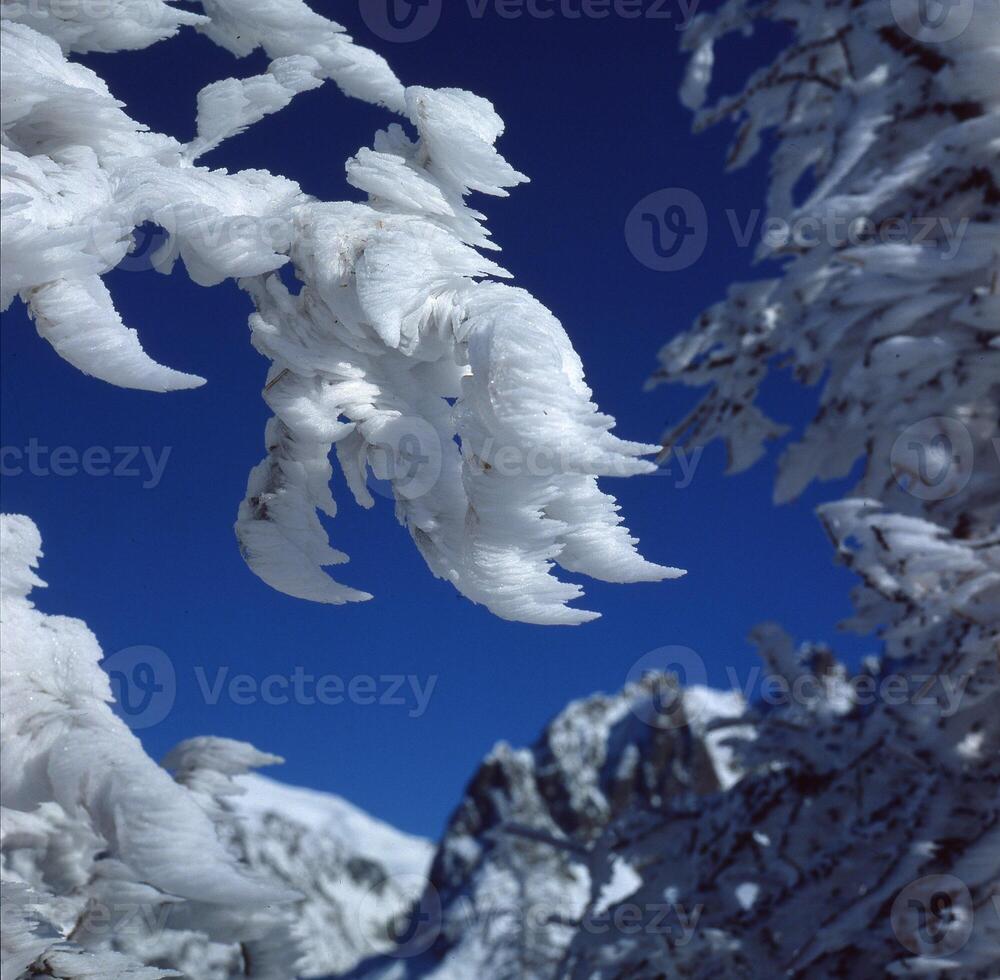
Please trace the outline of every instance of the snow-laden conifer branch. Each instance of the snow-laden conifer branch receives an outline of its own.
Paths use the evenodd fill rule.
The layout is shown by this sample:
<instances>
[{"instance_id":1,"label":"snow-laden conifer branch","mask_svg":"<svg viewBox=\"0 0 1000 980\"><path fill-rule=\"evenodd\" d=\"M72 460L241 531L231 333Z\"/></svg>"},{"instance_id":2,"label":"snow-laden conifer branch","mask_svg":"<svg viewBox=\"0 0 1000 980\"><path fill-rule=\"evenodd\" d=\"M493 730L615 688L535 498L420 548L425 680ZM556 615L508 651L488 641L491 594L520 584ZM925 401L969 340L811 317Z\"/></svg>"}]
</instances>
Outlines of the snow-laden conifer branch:
<instances>
[{"instance_id":1,"label":"snow-laden conifer branch","mask_svg":"<svg viewBox=\"0 0 1000 980\"><path fill-rule=\"evenodd\" d=\"M87 7L42 3L4 7L4 305L20 294L44 337L75 367L114 384L156 391L194 387L204 380L154 363L118 315L101 277L127 256L134 228L151 221L170 233L151 261L165 273L181 258L191 279L207 286L235 277L253 300L252 341L274 363L264 394L275 415L266 432L266 459L252 472L236 528L246 562L266 583L295 596L333 604L366 599L368 594L333 580L323 569L348 558L331 546L316 511L333 516L329 456L334 447L356 500L369 507L368 470L391 482L397 511L433 573L504 618L540 623L581 623L596 615L569 605L583 591L554 577L555 565L612 582L656 581L681 574L643 560L598 477L649 473L651 447L612 436L613 420L595 407L580 362L558 320L529 294L498 282L509 274L479 251L494 249L480 214L465 203L471 191L498 196L525 179L495 151L504 125L488 102L461 90L403 87L382 58L352 42L342 29L295 0L204 0L202 16L176 10L166 3L118 0L113 17L98 17ZM330 78L347 94L381 105L400 117L347 163L348 181L369 196L366 203L328 204L308 197L291 181L256 170L232 174L195 165L211 148ZM272 63L262 76L213 82L198 97L197 136L186 144L131 120L100 78L65 55L142 47L186 27L194 27L238 56L262 47ZM274 272L288 263L302 286L293 293Z\"/></svg>"},{"instance_id":2,"label":"snow-laden conifer branch","mask_svg":"<svg viewBox=\"0 0 1000 980\"><path fill-rule=\"evenodd\" d=\"M781 681L787 697L751 707L731 741L744 775L728 792L702 800L697 816L680 827L659 807L638 805L609 830L606 847L642 874L642 885L626 899L628 907L651 908L667 893L684 908L703 909L697 928L683 941L650 929L610 938L578 931L559 977L653 976L643 968L666 966L692 978L782 976L806 978L933 975L965 980L993 976L1000 959L1000 918L996 913L1000 864L997 801L1000 788L1000 540L982 547L956 540L928 521L886 513L875 501L845 501L823 508L823 518L843 560L863 578L854 595L856 630L882 630L885 657L849 672L822 646L795 643L779 626L763 626L754 633L772 685Z\"/></svg>"},{"instance_id":3,"label":"snow-laden conifer branch","mask_svg":"<svg viewBox=\"0 0 1000 980\"><path fill-rule=\"evenodd\" d=\"M684 41L693 54L682 96L695 109L706 102L717 39L769 19L792 27L793 37L774 63L755 72L741 93L699 113L698 126L732 117L738 125L731 162L746 162L769 130L775 135L768 213L787 234L765 238L758 254L785 263L777 278L733 285L728 295L664 348L658 380L712 387L665 441L725 439L733 472L750 467L785 429L756 406L757 394L776 358L804 384L822 385L819 410L803 438L784 453L777 485L778 499L794 498L811 480L844 477L863 458L862 495L823 506L819 514L841 561L859 576L849 628L881 637L882 655L848 671L825 645L797 644L779 627L768 623L753 631L772 685L788 693L751 705L732 741L744 775L681 828L656 804L634 806L607 834L606 848L642 874L642 884L626 902L645 908L664 896L704 912L690 938L640 930L610 940L579 930L570 944L560 976L588 979L680 973L693 978L779 976L809 978L932 975L967 980L995 975L1000 959L998 792L1000 785L1000 360L1000 12L991 0L941 7L948 17L969 15L964 28L943 33L918 2L729 1L717 13L698 17ZM851 241L851 222L866 222L863 241Z\"/></svg>"},{"instance_id":4,"label":"snow-laden conifer branch","mask_svg":"<svg viewBox=\"0 0 1000 980\"><path fill-rule=\"evenodd\" d=\"M698 16L683 42L693 52L684 93L701 126L729 118L738 125L733 161L745 164L768 131L776 137L760 258L783 262L781 278L734 285L727 298L705 312L692 330L666 344L654 382L678 381L711 389L690 415L665 435L664 444L725 439L734 473L751 465L786 428L759 409L756 396L775 360L802 384L820 387L818 412L808 430L782 455L776 498L793 499L812 480L845 477L863 456L866 468L857 493L885 500L900 511L926 512L945 525L996 520L1000 461L995 442L1000 398L1000 8L991 0L959 5L948 16L970 15L968 27L945 40L919 25L919 2L809 3L785 0L757 4L731 0L718 14ZM968 430L976 463L967 492L923 500L902 490L892 448L908 425L951 416ZM713 69L715 41L733 31L753 30L763 18L793 27L794 39L772 66L755 71L740 94L703 108Z\"/></svg>"}]
</instances>

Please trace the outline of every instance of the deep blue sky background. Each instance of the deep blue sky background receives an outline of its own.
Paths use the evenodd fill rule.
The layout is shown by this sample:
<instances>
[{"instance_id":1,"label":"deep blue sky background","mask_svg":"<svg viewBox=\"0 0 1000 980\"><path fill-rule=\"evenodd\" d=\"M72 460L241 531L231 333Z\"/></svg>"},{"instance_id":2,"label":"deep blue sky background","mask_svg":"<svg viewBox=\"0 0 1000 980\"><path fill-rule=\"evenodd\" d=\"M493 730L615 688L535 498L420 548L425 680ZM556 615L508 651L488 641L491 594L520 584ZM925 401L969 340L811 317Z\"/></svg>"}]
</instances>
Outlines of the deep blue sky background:
<instances>
[{"instance_id":1,"label":"deep blue sky background","mask_svg":"<svg viewBox=\"0 0 1000 980\"><path fill-rule=\"evenodd\" d=\"M848 608L849 574L837 568L812 509L841 488L824 486L778 510L770 502L775 453L745 476L724 478L721 446L707 451L690 487L678 490L675 477L615 481L610 485L647 557L690 569L687 579L657 585L615 586L587 583L587 607L603 611L603 620L580 628L542 628L501 622L430 576L385 499L370 513L355 507L337 473L334 487L342 512L330 525L334 544L353 556L337 577L377 594L374 602L346 608L315 606L270 592L242 563L231 529L249 470L261 458L267 409L259 397L268 365L248 343L248 302L232 283L209 290L192 285L179 267L172 276L118 271L107 277L120 310L154 358L209 378L199 391L159 396L117 389L77 373L37 337L18 303L4 316L2 443L6 446L44 445L173 447L164 479L154 490L133 479L16 476L3 481L3 509L32 515L46 542L40 608L85 618L108 653L143 643L164 649L178 672L178 701L167 719L140 734L156 758L183 737L208 733L244 739L287 757L282 779L335 792L407 830L437 836L482 755L499 739L525 745L572 698L620 688L631 666L647 651L673 643L693 648L706 660L713 683L725 685L727 665L745 678L756 663L746 632L761 619L777 619L799 638L831 639ZM764 162L732 175L723 174L726 128L695 137L676 96L682 69L678 32L670 20L472 19L465 4L446 0L443 19L431 36L410 45L388 44L370 35L353 3L313 3L388 58L405 83L467 88L491 99L509 126L500 150L533 180L506 200L480 198L507 268L561 318L583 359L599 405L618 418L620 435L653 441L694 397L689 390L642 392L659 347L738 278L759 274L727 228L727 207L745 215L763 199ZM343 178L343 162L390 120L387 113L346 99L327 84L205 158L212 166L264 168L287 175L321 199L359 199ZM183 139L193 136L195 93L210 80L262 71L262 55L238 61L192 32L139 53L88 57L136 119ZM302 667L310 673L439 675L427 715L413 720L402 707L205 705L192 674L197 665L262 677ZM640 197L663 187L689 187L705 201L710 223L708 248L699 263L681 273L654 273L633 260L623 238L623 221ZM766 391L770 411L800 425L814 396L778 379ZM733 89L746 70L737 59L721 88ZM853 654L874 648L873 640L840 641ZM739 57L759 55L752 42Z\"/></svg>"}]
</instances>

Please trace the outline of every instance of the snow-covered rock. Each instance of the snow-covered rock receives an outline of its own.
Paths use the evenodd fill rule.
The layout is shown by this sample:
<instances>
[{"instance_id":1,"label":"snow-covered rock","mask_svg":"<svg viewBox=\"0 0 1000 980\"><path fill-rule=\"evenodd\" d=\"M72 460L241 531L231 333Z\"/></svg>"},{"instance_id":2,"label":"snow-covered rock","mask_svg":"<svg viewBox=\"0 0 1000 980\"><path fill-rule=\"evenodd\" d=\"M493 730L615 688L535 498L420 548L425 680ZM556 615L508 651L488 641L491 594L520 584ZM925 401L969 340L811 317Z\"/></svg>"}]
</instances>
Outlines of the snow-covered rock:
<instances>
[{"instance_id":1,"label":"snow-covered rock","mask_svg":"<svg viewBox=\"0 0 1000 980\"><path fill-rule=\"evenodd\" d=\"M757 399L770 371L783 367L820 394L814 420L782 456L775 497L788 501L815 480L844 478L862 461L861 481L849 498L821 506L820 517L840 561L859 576L849 628L882 639L882 654L851 670L824 644L799 644L771 623L753 631L769 676L793 694L782 703L751 705L732 745L744 777L688 817L634 807L607 831L617 859L645 869L640 888L609 911L653 908L665 899L680 913L670 924L644 918L608 935L578 927L557 976L582 980L668 977L880 978L917 975L982 980L1000 975L1000 362L997 258L1000 253L1000 8L991 0L935 5L916 0L730 1L695 18L683 41L693 55L682 95L702 127L728 119L738 124L729 165L745 164L769 138L774 147L761 258L779 262L777 278L738 284L663 349L657 381L708 387L696 407L665 436L665 442L724 440L733 473L753 465L786 428L765 415ZM755 67L742 90L704 108L720 39L779 24L788 41L769 64Z\"/></svg>"},{"instance_id":2,"label":"snow-covered rock","mask_svg":"<svg viewBox=\"0 0 1000 980\"><path fill-rule=\"evenodd\" d=\"M704 126L729 118L738 124L729 164L738 167L773 139L768 228L759 257L780 262L777 278L741 283L664 348L657 380L708 389L691 413L666 434L665 443L725 440L733 473L753 465L785 427L764 414L757 400L769 372L786 365L800 383L820 388L816 418L781 459L777 499L794 498L813 480L842 478L863 460L862 480L850 498L822 506L819 514L840 562L859 576L850 628L882 639L882 655L851 669L825 643L797 643L773 623L753 631L769 678L791 693L780 703L752 703L730 724L710 727L732 778L703 795L630 793L614 808L594 765L576 766L565 794L540 793L538 753L498 753L459 815L434 864L445 911L423 955L363 967L360 976L380 980L488 976L550 980L639 980L789 977L807 980L925 975L954 980L991 980L1000 975L1000 669L1000 305L1000 8L991 0L932 6L916 0L732 0L695 17L683 39L693 56L682 96ZM791 35L771 64L757 67L741 91L706 108L719 40L733 33L753 36L767 20ZM506 825L510 799L524 800L537 825L498 848L462 826ZM579 714L561 729L589 755ZM557 822L569 798L575 834ZM501 928L484 912L492 901L505 912Z\"/></svg>"},{"instance_id":3,"label":"snow-covered rock","mask_svg":"<svg viewBox=\"0 0 1000 980\"><path fill-rule=\"evenodd\" d=\"M294 907L292 930L302 952L297 974L302 977L315 977L348 970L362 959L389 948L392 923L418 899L434 853L430 841L408 835L373 818L336 795L291 786L257 775L244 775L234 781L246 793L230 797L228 804L237 821L232 837L242 857L256 873L294 889L304 896Z\"/></svg>"},{"instance_id":4,"label":"snow-covered rock","mask_svg":"<svg viewBox=\"0 0 1000 980\"><path fill-rule=\"evenodd\" d=\"M671 904L698 918L691 929L667 929L647 915L637 930L600 934L578 927L558 976L573 979L678 976L700 979L777 977L874 979L921 974L967 980L996 977L1000 968L1000 625L1000 540L987 549L952 541L935 525L886 513L871 502L845 501L823 514L844 558L865 579L854 595L862 629L869 614L884 624L885 658L849 672L823 648L795 644L775 626L756 632L770 677L809 695L750 707L740 728L753 736L735 745L745 775L726 792L705 798L689 817L633 806L606 832L616 858L645 870L627 904L649 911L667 895ZM956 584L956 589L927 590L928 583Z\"/></svg>"},{"instance_id":5,"label":"snow-covered rock","mask_svg":"<svg viewBox=\"0 0 1000 980\"><path fill-rule=\"evenodd\" d=\"M606 833L618 818L634 809L692 808L733 781L735 773L728 750L709 729L712 723L741 717L744 707L740 695L695 688L681 694L672 677L651 675L614 696L597 695L571 704L551 722L538 742L528 750L498 744L473 777L436 853L425 889L408 922L399 929L400 942L388 955L359 965L351 980L458 980L479 976L500 980L531 980L559 976L559 965L581 921L599 921L609 907L642 884L643 868L615 858ZM663 708L651 716L650 702Z\"/></svg>"},{"instance_id":6,"label":"snow-covered rock","mask_svg":"<svg viewBox=\"0 0 1000 980\"><path fill-rule=\"evenodd\" d=\"M430 843L395 830L334 795L291 787L246 771L281 760L227 739L199 738L180 744L158 767L110 707L111 692L96 639L81 621L39 613L27 595L44 584L34 573L40 553L40 534L27 518L5 515L0 523L2 611L0 794L5 976L107 977L155 980L177 971L193 980L225 980L236 975L275 980L326 975L390 947L392 924L420 895L434 851Z\"/></svg>"}]
</instances>

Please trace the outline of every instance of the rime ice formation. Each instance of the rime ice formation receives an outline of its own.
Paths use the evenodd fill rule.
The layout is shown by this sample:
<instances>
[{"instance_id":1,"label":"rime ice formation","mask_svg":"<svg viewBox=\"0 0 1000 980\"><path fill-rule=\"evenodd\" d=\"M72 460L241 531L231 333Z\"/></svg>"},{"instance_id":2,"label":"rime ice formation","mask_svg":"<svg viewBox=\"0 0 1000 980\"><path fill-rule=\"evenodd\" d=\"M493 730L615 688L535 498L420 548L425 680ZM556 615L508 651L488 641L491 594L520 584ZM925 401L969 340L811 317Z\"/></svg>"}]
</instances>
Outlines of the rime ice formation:
<instances>
[{"instance_id":1,"label":"rime ice formation","mask_svg":"<svg viewBox=\"0 0 1000 980\"><path fill-rule=\"evenodd\" d=\"M779 500L865 464L857 492L819 510L838 559L858 576L851 628L879 637L883 654L849 670L823 644L799 643L770 622L753 631L768 676L799 695L752 703L653 677L619 695L572 704L530 751L498 746L477 773L450 824L398 947L351 970L363 980L608 980L933 977L992 980L1000 973L1000 404L998 274L1000 199L1000 12L991 0L941 6L970 20L953 34L930 22L919 0L732 0L692 21L683 41L693 54L682 96L704 125L732 117L740 124L730 164L746 162L768 135L776 145L768 208L789 234L766 237L761 254L784 263L777 277L740 285L664 349L658 380L712 387L666 441L725 439L734 472L752 465L784 428L756 406L757 391L777 358L820 392L817 417L780 463ZM592 406L577 359L553 316L503 280L467 191L501 193L521 178L492 149L502 126L486 104L462 92L403 89L383 63L297 3L204 3L208 21L154 3L155 17L136 18L138 3L118 0L114 24L64 18L39 2L3 31L15 80L5 91L5 223L20 248L3 252L5 286L26 297L43 337L84 370L144 388L181 388L199 381L151 363L117 318L99 276L123 257L134 224L153 219L172 233L157 260L164 269L179 256L199 283L237 276L255 303L253 343L270 358L268 457L253 474L238 528L250 563L265 580L296 595L333 602L363 598L319 571L344 558L326 543L314 509L332 513L327 455L333 444L356 497L366 503L365 466L393 482L399 513L434 572L502 615L536 621L576 621L575 592L549 575L552 563L617 581L663 575L640 560L595 477L642 471L644 446L618 442ZM209 739L185 743L168 759L178 782L167 781L107 711L92 638L75 622L39 615L27 601L38 534L16 518L5 608L23 642L4 691L4 759L4 867L4 967L39 963L47 976L165 977L164 961L193 977L287 976L295 937L285 912L244 911L254 889L276 887L249 875L251 866L300 881L316 840L284 820L250 822L241 838L232 790L246 768L270 760L247 747ZM266 173L231 175L196 168L196 156L324 78L404 116L348 163L349 180L370 196L366 204L320 204ZM61 52L138 47L190 25L241 55L263 44L272 63L266 75L212 85L200 97L198 135L190 145L140 130L93 77ZM706 110L718 39L767 19L791 29L790 43L736 95ZM75 928L83 902L113 894L178 915L151 965L122 930L98 936ZM497 447L556 454L555 472L499 473ZM161 841L131 809L142 792L172 821ZM635 707L648 701L684 707L661 728ZM313 934L311 968L345 968L329 949ZM176 868L189 845L209 855L190 880ZM303 286L292 294L272 272L289 261ZM307 884L328 887L318 860ZM390 916L414 893L392 892Z\"/></svg>"},{"instance_id":2,"label":"rime ice formation","mask_svg":"<svg viewBox=\"0 0 1000 980\"><path fill-rule=\"evenodd\" d=\"M332 517L337 511L329 489L333 447L359 505L372 506L364 479L369 467L392 484L398 514L433 573L504 618L542 624L583 622L597 615L569 605L583 590L554 576L556 566L611 582L659 581L682 573L642 560L612 498L598 489L598 477L649 473L651 447L612 436L613 420L596 409L581 364L558 320L526 292L500 282L509 275L482 252L495 250L480 214L465 203L471 191L498 196L525 179L494 149L504 125L487 101L462 90L404 87L381 57L353 43L341 28L295 0L204 0L200 15L154 0L116 0L113 8L38 2L3 7L3 306L20 295L44 338L78 369L116 385L161 392L198 386L204 380L155 363L120 317L101 277L128 255L133 229L149 221L169 233L152 263L168 273L179 258L193 281L209 286L234 277L253 301L252 343L273 362L264 395L274 414L265 434L266 458L252 472L235 531L252 571L274 588L304 599L335 604L364 600L369 594L333 580L323 568L348 561L330 542L316 512ZM329 78L347 94L384 107L399 117L347 163L348 181L367 196L367 203L325 203L309 197L292 181L260 171L226 172L197 165L200 155ZM68 58L75 53L141 48L184 28L195 28L239 57L261 47L271 62L263 75L212 83L197 98L197 135L188 144L150 130L128 116L98 75ZM293 294L275 272L287 265L302 284Z\"/></svg>"},{"instance_id":3,"label":"rime ice formation","mask_svg":"<svg viewBox=\"0 0 1000 980\"><path fill-rule=\"evenodd\" d=\"M416 898L432 854L428 843L393 830L332 795L286 787L246 771L282 761L231 739L197 738L181 744L158 766L110 707L111 693L97 640L80 620L40 613L27 596L44 583L35 575L41 544L37 529L26 517L4 516L0 525L3 638L0 751L0 877L2 881L3 943L0 955L4 976L148 980L181 975L199 980L226 980L238 976L283 980L347 968L387 946L390 924Z\"/></svg>"},{"instance_id":4,"label":"rime ice formation","mask_svg":"<svg viewBox=\"0 0 1000 980\"><path fill-rule=\"evenodd\" d=\"M971 509L985 522L1000 515L1000 456L995 449L1000 403L1000 10L993 0L971 0L950 16L972 19L954 38L921 40L918 0L811 5L796 2L754 3L732 0L716 15L698 16L683 40L693 54L686 90L700 129L728 119L738 125L728 164L737 168L756 153L766 132L776 141L758 258L782 262L781 277L732 285L727 296L664 347L653 383L678 382L711 389L686 419L665 435L664 443L726 441L732 473L742 471L762 457L765 443L787 431L756 404L757 393L774 364L791 371L797 382L820 390L813 424L783 453L775 492L780 502L794 498L812 481L847 477L862 457L866 468L856 493L954 528ZM973 446L970 485L960 494L907 493L903 455L893 448L907 427L929 420L925 441L933 445L934 421L943 416L961 421ZM740 93L703 108L717 40L766 20L793 25L794 40L771 65L756 70Z\"/></svg>"},{"instance_id":5,"label":"rime ice formation","mask_svg":"<svg viewBox=\"0 0 1000 980\"><path fill-rule=\"evenodd\" d=\"M186 789L145 754L137 738L112 711L109 680L98 664L103 655L94 636L80 620L40 613L27 596L43 583L34 573L41 551L41 537L29 518L5 515L0 522L2 549L2 734L0 738L0 801L2 812L3 971L8 976L107 977L147 980L180 975L163 963L182 965L184 944L196 938L229 956L257 962L251 977L286 980L298 954L283 907L298 897L295 891L253 872L230 851L208 793ZM226 742L216 754L213 788L223 792L231 774L278 760L242 744ZM138 934L156 936L156 942L129 943ZM158 946L178 955L159 957Z\"/></svg>"},{"instance_id":6,"label":"rime ice formation","mask_svg":"<svg viewBox=\"0 0 1000 980\"><path fill-rule=\"evenodd\" d=\"M924 975L970 980L994 977L1000 962L1000 835L998 831L1000 772L1000 540L982 547L955 540L925 520L888 514L875 502L848 501L824 507L823 518L843 558L864 581L855 591L856 629L880 629L885 641L884 658L848 672L823 645L797 644L777 626L759 627L755 636L769 676L810 695L750 707L730 742L743 778L692 813L679 808L633 807L607 834L618 858L643 869L641 883L627 899L633 907L647 908L667 894L683 909L701 909L696 928L689 933L645 929L608 938L579 927L557 977L652 978L667 969L701 980L717 977L871 978Z\"/></svg>"},{"instance_id":7,"label":"rime ice formation","mask_svg":"<svg viewBox=\"0 0 1000 980\"><path fill-rule=\"evenodd\" d=\"M732 740L743 777L678 832L680 813L635 808L608 836L623 843L618 855L647 871L630 901L642 906L665 895L704 912L691 937L643 933L606 940L578 929L559 975L572 978L780 976L814 978L930 975L965 980L996 976L1000 967L1000 258L1000 9L992 0L946 5L936 12L916 0L817 3L730 0L716 13L697 16L683 40L693 55L682 95L702 127L729 118L738 125L729 164L737 167L758 151L765 133L775 142L767 209L780 234L764 236L759 255L784 263L778 278L741 284L663 349L658 380L712 387L664 442L725 440L733 472L751 466L783 429L755 404L760 385L777 363L820 392L815 420L782 456L775 496L790 500L814 480L846 477L862 458L864 471L852 498L820 507L820 516L841 561L859 576L850 628L882 638L882 658L849 672L822 645L797 645L778 626L766 625L754 633L769 675L815 693L776 707L752 705L744 720L752 737ZM791 40L772 63L753 72L742 92L704 109L717 41L734 31L752 34L760 20L791 27Z\"/></svg>"}]
</instances>

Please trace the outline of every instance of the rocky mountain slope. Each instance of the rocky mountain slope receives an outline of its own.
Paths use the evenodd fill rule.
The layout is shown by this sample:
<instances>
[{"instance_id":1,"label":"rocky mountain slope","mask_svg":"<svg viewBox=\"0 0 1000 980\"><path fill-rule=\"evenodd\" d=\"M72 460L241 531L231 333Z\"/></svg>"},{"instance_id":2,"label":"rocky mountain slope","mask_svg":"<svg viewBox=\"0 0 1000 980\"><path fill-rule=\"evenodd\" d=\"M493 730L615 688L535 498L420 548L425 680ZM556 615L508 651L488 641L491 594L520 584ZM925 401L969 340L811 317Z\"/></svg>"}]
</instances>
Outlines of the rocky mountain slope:
<instances>
[{"instance_id":1,"label":"rocky mountain slope","mask_svg":"<svg viewBox=\"0 0 1000 980\"><path fill-rule=\"evenodd\" d=\"M639 885L643 871L615 858L605 830L619 817L630 810L693 805L698 798L730 786L737 776L724 739L733 732L724 722L740 717L744 707L740 696L696 687L679 692L672 678L652 675L614 696L599 695L573 703L553 721L533 748L520 750L501 743L489 755L471 781L434 858L426 888L411 915L396 929L397 946L389 953L363 963L350 973L351 980L455 980L477 976L500 980L557 976L568 945L583 922L599 930L607 909Z\"/></svg>"}]
</instances>

